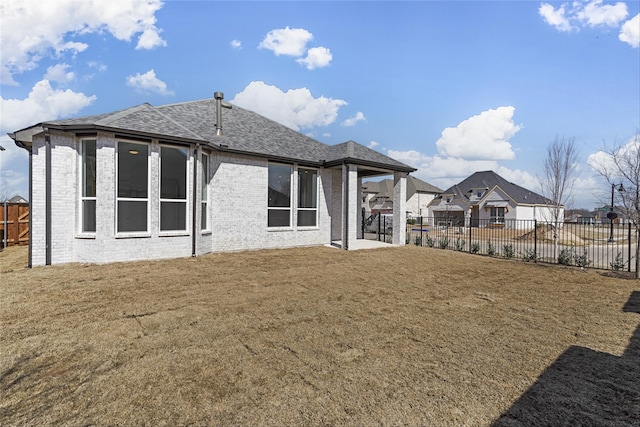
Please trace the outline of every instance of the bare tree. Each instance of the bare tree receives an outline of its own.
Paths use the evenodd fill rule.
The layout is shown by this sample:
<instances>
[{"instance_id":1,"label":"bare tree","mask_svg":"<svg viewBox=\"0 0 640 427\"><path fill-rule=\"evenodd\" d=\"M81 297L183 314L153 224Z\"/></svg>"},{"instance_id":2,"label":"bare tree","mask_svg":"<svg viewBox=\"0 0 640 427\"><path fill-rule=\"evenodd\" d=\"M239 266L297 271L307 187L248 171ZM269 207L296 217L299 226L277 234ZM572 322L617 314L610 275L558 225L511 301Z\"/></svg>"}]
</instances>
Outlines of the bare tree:
<instances>
[{"instance_id":1,"label":"bare tree","mask_svg":"<svg viewBox=\"0 0 640 427\"><path fill-rule=\"evenodd\" d=\"M614 192L626 218L630 221L634 228L636 245L635 256L635 275L636 279L640 278L640 246L639 242L640 234L640 129L632 139L625 144L617 143L611 147L607 147L589 158L591 166L613 186L621 184L625 191Z\"/></svg>"},{"instance_id":2,"label":"bare tree","mask_svg":"<svg viewBox=\"0 0 640 427\"><path fill-rule=\"evenodd\" d=\"M557 249L558 229L564 218L564 210L572 201L573 185L577 175L576 164L578 160L578 154L574 138L565 139L564 137L560 138L556 136L553 142L547 148L547 155L543 164L543 175L539 180L541 194L547 199L550 206L546 215L551 228L553 232L554 250L554 258L556 257Z\"/></svg>"}]
</instances>

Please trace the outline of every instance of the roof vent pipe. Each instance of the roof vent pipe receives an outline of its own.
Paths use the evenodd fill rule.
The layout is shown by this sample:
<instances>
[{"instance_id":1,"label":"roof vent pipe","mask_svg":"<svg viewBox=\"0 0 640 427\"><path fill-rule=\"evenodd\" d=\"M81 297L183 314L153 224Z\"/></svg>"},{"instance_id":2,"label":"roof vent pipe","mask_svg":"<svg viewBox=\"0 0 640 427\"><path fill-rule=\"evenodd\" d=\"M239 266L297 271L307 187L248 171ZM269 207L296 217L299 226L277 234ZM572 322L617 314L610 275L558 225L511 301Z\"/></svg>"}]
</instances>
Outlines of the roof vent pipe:
<instances>
[{"instance_id":1,"label":"roof vent pipe","mask_svg":"<svg viewBox=\"0 0 640 427\"><path fill-rule=\"evenodd\" d=\"M216 101L216 136L222 136L222 108L232 109L232 105L223 101L224 95L222 92L215 92L214 97Z\"/></svg>"}]
</instances>

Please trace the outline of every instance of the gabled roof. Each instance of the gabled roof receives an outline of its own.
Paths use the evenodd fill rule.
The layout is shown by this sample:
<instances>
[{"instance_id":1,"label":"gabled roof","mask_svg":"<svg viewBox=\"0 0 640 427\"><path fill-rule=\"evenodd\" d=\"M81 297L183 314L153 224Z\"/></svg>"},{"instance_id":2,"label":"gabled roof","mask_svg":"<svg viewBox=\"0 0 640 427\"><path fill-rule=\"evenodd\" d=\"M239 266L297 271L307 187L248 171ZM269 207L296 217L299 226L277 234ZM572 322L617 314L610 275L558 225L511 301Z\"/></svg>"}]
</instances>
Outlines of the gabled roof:
<instances>
[{"instance_id":1,"label":"gabled roof","mask_svg":"<svg viewBox=\"0 0 640 427\"><path fill-rule=\"evenodd\" d=\"M217 102L214 98L153 107L147 103L123 110L110 113L76 118L44 122L10 135L20 146L35 134L34 128L43 127L77 132L103 130L118 133L159 139L167 141L204 144L219 150L266 157L276 160L293 161L320 166L336 166L346 162L385 170L411 172L416 169L352 141L332 146L322 143L256 113L233 105L232 109L222 109L222 135L216 135Z\"/></svg>"},{"instance_id":2,"label":"gabled roof","mask_svg":"<svg viewBox=\"0 0 640 427\"><path fill-rule=\"evenodd\" d=\"M363 192L376 193L376 198L393 198L393 179L385 179L380 181L367 181L362 183ZM428 183L410 175L407 178L407 201L415 194L419 192L426 193L438 194L442 192L442 190Z\"/></svg>"},{"instance_id":3,"label":"gabled roof","mask_svg":"<svg viewBox=\"0 0 640 427\"><path fill-rule=\"evenodd\" d=\"M441 193L446 194L455 194L456 197L463 196L467 198L472 192L472 190L483 189L490 190L497 186L505 192L512 200L518 204L537 204L542 205L550 203L548 199L534 192L508 181L493 171L482 171L476 172L459 183L452 186Z\"/></svg>"}]
</instances>

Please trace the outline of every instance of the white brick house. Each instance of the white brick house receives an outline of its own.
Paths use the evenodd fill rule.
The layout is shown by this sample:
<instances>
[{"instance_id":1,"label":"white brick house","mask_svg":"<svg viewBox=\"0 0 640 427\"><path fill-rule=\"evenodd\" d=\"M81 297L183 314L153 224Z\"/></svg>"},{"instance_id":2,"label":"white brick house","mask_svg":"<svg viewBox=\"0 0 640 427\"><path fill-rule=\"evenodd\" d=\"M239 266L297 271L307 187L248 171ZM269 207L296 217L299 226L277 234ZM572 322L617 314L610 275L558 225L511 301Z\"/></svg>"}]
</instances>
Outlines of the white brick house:
<instances>
[{"instance_id":1,"label":"white brick house","mask_svg":"<svg viewBox=\"0 0 640 427\"><path fill-rule=\"evenodd\" d=\"M222 93L216 93L216 98L155 107L145 104L117 112L80 118L44 122L10 134L16 144L30 152L30 191L31 211L29 264L34 266L74 262L94 263L193 256L211 252L318 245L336 243L348 250L359 237L362 177L394 174L394 213L398 218L393 244L404 244L404 224L406 177L413 168L352 141L334 146L328 146L247 110L235 107L223 110Z\"/></svg>"}]
</instances>

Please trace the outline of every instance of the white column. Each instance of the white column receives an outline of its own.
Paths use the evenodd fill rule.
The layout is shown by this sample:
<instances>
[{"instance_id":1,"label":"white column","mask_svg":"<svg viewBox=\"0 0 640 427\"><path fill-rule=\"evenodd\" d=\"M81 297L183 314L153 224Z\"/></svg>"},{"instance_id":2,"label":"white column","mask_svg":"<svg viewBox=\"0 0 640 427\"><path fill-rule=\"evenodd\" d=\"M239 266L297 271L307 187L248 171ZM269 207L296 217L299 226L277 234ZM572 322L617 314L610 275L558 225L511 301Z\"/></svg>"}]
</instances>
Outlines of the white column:
<instances>
[{"instance_id":1,"label":"white column","mask_svg":"<svg viewBox=\"0 0 640 427\"><path fill-rule=\"evenodd\" d=\"M342 211L342 248L348 250L351 244L355 243L357 236L357 224L358 190L357 165L345 164L342 168L342 192L343 196Z\"/></svg>"},{"instance_id":2,"label":"white column","mask_svg":"<svg viewBox=\"0 0 640 427\"><path fill-rule=\"evenodd\" d=\"M393 234L392 243L395 245L406 245L406 181L407 173L403 172L394 172L393 205Z\"/></svg>"}]
</instances>

